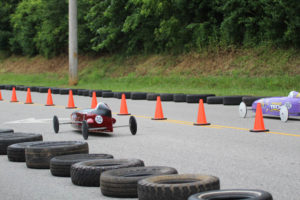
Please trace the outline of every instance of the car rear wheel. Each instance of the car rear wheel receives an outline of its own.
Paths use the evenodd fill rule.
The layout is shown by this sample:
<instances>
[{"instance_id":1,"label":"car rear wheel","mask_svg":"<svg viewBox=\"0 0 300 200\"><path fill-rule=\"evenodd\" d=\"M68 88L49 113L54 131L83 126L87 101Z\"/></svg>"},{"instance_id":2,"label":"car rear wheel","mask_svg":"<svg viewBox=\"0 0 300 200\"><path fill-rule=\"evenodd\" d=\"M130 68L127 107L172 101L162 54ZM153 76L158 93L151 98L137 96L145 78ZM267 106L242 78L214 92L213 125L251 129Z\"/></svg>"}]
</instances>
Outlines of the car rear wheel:
<instances>
[{"instance_id":1,"label":"car rear wheel","mask_svg":"<svg viewBox=\"0 0 300 200\"><path fill-rule=\"evenodd\" d=\"M137 129L137 124L136 120L134 116L131 116L129 120L129 124L130 130L132 134L132 135L136 135Z\"/></svg>"},{"instance_id":2,"label":"car rear wheel","mask_svg":"<svg viewBox=\"0 0 300 200\"><path fill-rule=\"evenodd\" d=\"M53 121L53 128L55 133L58 133L59 131L59 121L57 116L55 115L54 114Z\"/></svg>"},{"instance_id":3,"label":"car rear wheel","mask_svg":"<svg viewBox=\"0 0 300 200\"><path fill-rule=\"evenodd\" d=\"M81 126L83 138L86 140L88 139L88 123L84 120L82 123L82 128Z\"/></svg>"},{"instance_id":4,"label":"car rear wheel","mask_svg":"<svg viewBox=\"0 0 300 200\"><path fill-rule=\"evenodd\" d=\"M282 122L287 122L289 114L288 109L284 104L282 107L281 105L280 112L280 118Z\"/></svg>"}]
</instances>

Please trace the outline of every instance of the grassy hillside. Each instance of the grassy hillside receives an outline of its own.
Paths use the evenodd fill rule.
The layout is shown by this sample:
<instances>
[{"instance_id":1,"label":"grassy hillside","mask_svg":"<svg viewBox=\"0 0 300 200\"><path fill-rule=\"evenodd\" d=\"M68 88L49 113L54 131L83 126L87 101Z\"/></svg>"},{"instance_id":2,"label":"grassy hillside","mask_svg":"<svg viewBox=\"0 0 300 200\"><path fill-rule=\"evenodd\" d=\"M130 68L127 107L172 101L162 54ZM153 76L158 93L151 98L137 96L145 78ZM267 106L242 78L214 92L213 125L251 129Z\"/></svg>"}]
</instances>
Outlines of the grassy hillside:
<instances>
[{"instance_id":1,"label":"grassy hillside","mask_svg":"<svg viewBox=\"0 0 300 200\"><path fill-rule=\"evenodd\" d=\"M76 88L105 89L111 89L115 91L136 91L159 92L186 93L214 93L218 95L232 95L237 94L260 95L285 95L292 90L300 90L300 54L299 50L289 49L277 49L266 47L259 47L248 49L233 49L196 52L178 55L138 55L129 57L118 55L103 55L98 57L86 56L80 56L79 61L79 75L80 81ZM36 57L30 58L26 57L14 56L7 57L2 55L0 58L0 84L13 84L36 85L59 86L68 87L68 57L64 55L48 60L42 57Z\"/></svg>"}]
</instances>

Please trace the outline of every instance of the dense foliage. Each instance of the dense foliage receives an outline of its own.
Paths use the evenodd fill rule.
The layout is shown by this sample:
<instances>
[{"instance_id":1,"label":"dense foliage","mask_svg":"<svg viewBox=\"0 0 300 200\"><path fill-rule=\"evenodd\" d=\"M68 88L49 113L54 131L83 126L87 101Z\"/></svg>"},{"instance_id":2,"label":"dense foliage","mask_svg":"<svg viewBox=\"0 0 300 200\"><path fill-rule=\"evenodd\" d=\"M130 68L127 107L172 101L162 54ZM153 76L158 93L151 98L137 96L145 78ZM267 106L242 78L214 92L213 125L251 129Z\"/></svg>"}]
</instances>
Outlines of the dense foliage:
<instances>
[{"instance_id":1,"label":"dense foliage","mask_svg":"<svg viewBox=\"0 0 300 200\"><path fill-rule=\"evenodd\" d=\"M181 52L206 48L220 47L225 48L229 46L250 47L266 43L274 46L300 48L300 5L298 1L292 0L78 0L79 51L84 52L103 52L132 54L154 52ZM68 0L7 0L0 2L0 50L4 50L19 54L30 55L40 54L49 57L62 53L67 52L68 38Z\"/></svg>"}]
</instances>

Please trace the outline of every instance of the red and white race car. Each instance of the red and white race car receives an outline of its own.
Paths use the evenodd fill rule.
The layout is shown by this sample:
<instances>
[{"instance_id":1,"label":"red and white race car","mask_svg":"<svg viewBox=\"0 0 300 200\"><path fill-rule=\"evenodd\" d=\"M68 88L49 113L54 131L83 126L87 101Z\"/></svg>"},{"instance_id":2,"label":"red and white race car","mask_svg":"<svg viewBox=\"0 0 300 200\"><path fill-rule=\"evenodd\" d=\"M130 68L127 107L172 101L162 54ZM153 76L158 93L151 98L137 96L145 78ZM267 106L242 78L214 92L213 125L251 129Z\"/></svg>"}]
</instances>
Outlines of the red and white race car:
<instances>
[{"instance_id":1,"label":"red and white race car","mask_svg":"<svg viewBox=\"0 0 300 200\"><path fill-rule=\"evenodd\" d=\"M116 123L116 119L112 117L112 113L110 108L109 107L106 103L101 102L99 103L98 103L95 109L87 109L76 111L71 114L71 121L69 122L64 122L60 123L58 117L56 116L53 117L53 124L54 132L57 133L59 132L59 125L69 124L76 129L81 131L84 139L88 139L89 132L113 132L113 129L116 128L125 127L129 127L132 135L135 135L137 131L137 124L136 120L134 116L130 116L129 121L129 125L116 126L112 126Z\"/></svg>"}]
</instances>

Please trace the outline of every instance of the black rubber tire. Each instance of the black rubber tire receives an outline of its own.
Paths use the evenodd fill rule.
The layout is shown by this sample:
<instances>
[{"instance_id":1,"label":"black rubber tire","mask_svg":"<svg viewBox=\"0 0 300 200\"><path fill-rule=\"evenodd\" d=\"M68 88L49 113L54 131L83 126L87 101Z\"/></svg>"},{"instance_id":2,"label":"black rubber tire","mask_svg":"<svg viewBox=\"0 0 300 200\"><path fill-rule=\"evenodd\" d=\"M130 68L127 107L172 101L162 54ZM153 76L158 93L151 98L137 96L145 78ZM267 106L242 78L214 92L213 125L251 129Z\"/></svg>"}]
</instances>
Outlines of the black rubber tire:
<instances>
[{"instance_id":1,"label":"black rubber tire","mask_svg":"<svg viewBox=\"0 0 300 200\"><path fill-rule=\"evenodd\" d=\"M78 89L69 89L72 90L72 94L75 95L79 94L78 93Z\"/></svg>"},{"instance_id":2,"label":"black rubber tire","mask_svg":"<svg viewBox=\"0 0 300 200\"><path fill-rule=\"evenodd\" d=\"M189 94L191 95L187 95L186 98L186 102L189 103L199 103L199 100L202 99L203 99L203 103L206 103L207 97L210 96L216 96L213 94Z\"/></svg>"},{"instance_id":3,"label":"black rubber tire","mask_svg":"<svg viewBox=\"0 0 300 200\"><path fill-rule=\"evenodd\" d=\"M103 159L101 160L96 160L80 162L72 165L71 168L71 179L73 183L73 184L83 186L95 186L99 187L100 185L100 177L102 173L103 172L109 170L117 169L122 168L135 167L144 166L144 162L140 160L136 159Z\"/></svg>"},{"instance_id":4,"label":"black rubber tire","mask_svg":"<svg viewBox=\"0 0 300 200\"><path fill-rule=\"evenodd\" d=\"M223 104L223 96L209 96L211 97L207 97L207 99L206 103L209 104Z\"/></svg>"},{"instance_id":5,"label":"black rubber tire","mask_svg":"<svg viewBox=\"0 0 300 200\"><path fill-rule=\"evenodd\" d=\"M68 95L69 93L69 89L60 89L59 94L62 95Z\"/></svg>"},{"instance_id":6,"label":"black rubber tire","mask_svg":"<svg viewBox=\"0 0 300 200\"><path fill-rule=\"evenodd\" d=\"M50 87L40 87L38 91L40 92L38 93L47 93L49 88Z\"/></svg>"},{"instance_id":7,"label":"black rubber tire","mask_svg":"<svg viewBox=\"0 0 300 200\"><path fill-rule=\"evenodd\" d=\"M114 92L102 92L102 97L105 98L110 98L114 97Z\"/></svg>"},{"instance_id":8,"label":"black rubber tire","mask_svg":"<svg viewBox=\"0 0 300 200\"><path fill-rule=\"evenodd\" d=\"M137 122L134 116L130 116L129 121L129 127L132 135L136 135L137 131Z\"/></svg>"},{"instance_id":9,"label":"black rubber tire","mask_svg":"<svg viewBox=\"0 0 300 200\"><path fill-rule=\"evenodd\" d=\"M5 89L5 85L0 85L0 89Z\"/></svg>"},{"instance_id":10,"label":"black rubber tire","mask_svg":"<svg viewBox=\"0 0 300 200\"><path fill-rule=\"evenodd\" d=\"M59 131L59 121L57 116L55 114L53 117L53 128L55 133L58 133Z\"/></svg>"},{"instance_id":11,"label":"black rubber tire","mask_svg":"<svg viewBox=\"0 0 300 200\"><path fill-rule=\"evenodd\" d=\"M38 91L36 86L31 86L29 87L31 91L32 92L37 92Z\"/></svg>"},{"instance_id":12,"label":"black rubber tire","mask_svg":"<svg viewBox=\"0 0 300 200\"><path fill-rule=\"evenodd\" d=\"M13 134L0 134L0 155L7 155L7 147L10 145L18 143L36 141L42 141L43 139L42 135L38 134L28 133L15 133Z\"/></svg>"},{"instance_id":13,"label":"black rubber tire","mask_svg":"<svg viewBox=\"0 0 300 200\"><path fill-rule=\"evenodd\" d=\"M82 92L83 96L89 96L89 94L90 90L85 90Z\"/></svg>"},{"instance_id":14,"label":"black rubber tire","mask_svg":"<svg viewBox=\"0 0 300 200\"><path fill-rule=\"evenodd\" d=\"M132 92L131 95L131 99L136 100L145 100L147 97L147 93L143 92Z\"/></svg>"},{"instance_id":15,"label":"black rubber tire","mask_svg":"<svg viewBox=\"0 0 300 200\"><path fill-rule=\"evenodd\" d=\"M87 153L89 153L88 143L80 141L55 141L51 142L43 142L38 144L30 145L29 147L25 148L26 166L29 168L45 169L49 169L50 167L50 159L56 156L72 154Z\"/></svg>"},{"instance_id":16,"label":"black rubber tire","mask_svg":"<svg viewBox=\"0 0 300 200\"><path fill-rule=\"evenodd\" d=\"M131 97L131 92L115 92L114 95L115 98L121 99L122 98L122 94L125 94L125 98L128 99L132 98Z\"/></svg>"},{"instance_id":17,"label":"black rubber tire","mask_svg":"<svg viewBox=\"0 0 300 200\"><path fill-rule=\"evenodd\" d=\"M118 98L120 92L114 92L114 96L112 97L117 98Z\"/></svg>"},{"instance_id":18,"label":"black rubber tire","mask_svg":"<svg viewBox=\"0 0 300 200\"><path fill-rule=\"evenodd\" d=\"M234 200L232 199L239 200L245 199L254 200L273 200L272 195L269 193L265 191L259 190L239 189L228 189L226 190L217 190L199 193L193 195L188 198L188 200Z\"/></svg>"},{"instance_id":19,"label":"black rubber tire","mask_svg":"<svg viewBox=\"0 0 300 200\"><path fill-rule=\"evenodd\" d=\"M43 142L41 141L36 141L34 142L26 142L13 144L7 147L7 152L8 160L14 162L24 162L26 161L25 156L25 148L33 144L37 144Z\"/></svg>"},{"instance_id":20,"label":"black rubber tire","mask_svg":"<svg viewBox=\"0 0 300 200\"><path fill-rule=\"evenodd\" d=\"M223 99L223 105L239 105L242 101L243 96L224 96Z\"/></svg>"},{"instance_id":21,"label":"black rubber tire","mask_svg":"<svg viewBox=\"0 0 300 200\"><path fill-rule=\"evenodd\" d=\"M160 96L160 94L154 93L148 93L146 99L150 101L156 101L157 100L157 96Z\"/></svg>"},{"instance_id":22,"label":"black rubber tire","mask_svg":"<svg viewBox=\"0 0 300 200\"><path fill-rule=\"evenodd\" d=\"M52 95L53 94L59 94L60 93L60 89L58 88L51 88Z\"/></svg>"},{"instance_id":23,"label":"black rubber tire","mask_svg":"<svg viewBox=\"0 0 300 200\"><path fill-rule=\"evenodd\" d=\"M162 93L160 94L161 100L162 101L173 101L174 95L175 94L166 93Z\"/></svg>"},{"instance_id":24,"label":"black rubber tire","mask_svg":"<svg viewBox=\"0 0 300 200\"><path fill-rule=\"evenodd\" d=\"M137 191L137 182L145 178L152 176L163 175L176 174L178 173L176 169L170 167L156 166L151 166L147 167L135 167L119 169L111 170L101 173L100 183L101 187L100 186L101 191L104 196L117 197L126 197L135 198L138 196Z\"/></svg>"},{"instance_id":25,"label":"black rubber tire","mask_svg":"<svg viewBox=\"0 0 300 200\"><path fill-rule=\"evenodd\" d=\"M102 98L103 96L103 92L112 92L112 90L102 90ZM114 94L113 93L113 95L114 95Z\"/></svg>"},{"instance_id":26,"label":"black rubber tire","mask_svg":"<svg viewBox=\"0 0 300 200\"><path fill-rule=\"evenodd\" d=\"M17 86L13 85L5 85L5 89L8 90L12 90L14 86L15 87Z\"/></svg>"},{"instance_id":27,"label":"black rubber tire","mask_svg":"<svg viewBox=\"0 0 300 200\"><path fill-rule=\"evenodd\" d=\"M29 87L25 86L21 86L20 89L22 91L27 91L27 88Z\"/></svg>"},{"instance_id":28,"label":"black rubber tire","mask_svg":"<svg viewBox=\"0 0 300 200\"><path fill-rule=\"evenodd\" d=\"M57 156L51 159L50 162L50 170L52 175L55 176L66 177L70 177L70 173L71 165L79 162L92 160L107 159L113 159L113 156L109 154L71 154L69 155Z\"/></svg>"},{"instance_id":29,"label":"black rubber tire","mask_svg":"<svg viewBox=\"0 0 300 200\"><path fill-rule=\"evenodd\" d=\"M259 99L267 97L265 96L244 96L243 98L242 96L242 100L246 105L247 106L252 106L253 102Z\"/></svg>"},{"instance_id":30,"label":"black rubber tire","mask_svg":"<svg viewBox=\"0 0 300 200\"><path fill-rule=\"evenodd\" d=\"M174 102L186 102L186 94L174 94L173 99Z\"/></svg>"},{"instance_id":31,"label":"black rubber tire","mask_svg":"<svg viewBox=\"0 0 300 200\"><path fill-rule=\"evenodd\" d=\"M193 174L183 174L181 175L171 175L157 176L144 179L138 182L138 194L139 200L184 200L193 194L206 191L212 190L216 190L220 189L220 182L218 178L213 176Z\"/></svg>"},{"instance_id":32,"label":"black rubber tire","mask_svg":"<svg viewBox=\"0 0 300 200\"><path fill-rule=\"evenodd\" d=\"M23 91L24 91L24 85L17 85L16 88L16 90Z\"/></svg>"},{"instance_id":33,"label":"black rubber tire","mask_svg":"<svg viewBox=\"0 0 300 200\"><path fill-rule=\"evenodd\" d=\"M85 141L86 139L87 141L89 134L88 127L89 129L87 121L83 120L82 122L82 126L81 129L82 135Z\"/></svg>"},{"instance_id":34,"label":"black rubber tire","mask_svg":"<svg viewBox=\"0 0 300 200\"><path fill-rule=\"evenodd\" d=\"M14 130L12 129L0 129L0 134L5 133L14 133Z\"/></svg>"},{"instance_id":35,"label":"black rubber tire","mask_svg":"<svg viewBox=\"0 0 300 200\"><path fill-rule=\"evenodd\" d=\"M94 91L96 93L96 97L101 97L102 95L102 90L90 90L89 92L89 96L92 97Z\"/></svg>"},{"instance_id":36,"label":"black rubber tire","mask_svg":"<svg viewBox=\"0 0 300 200\"><path fill-rule=\"evenodd\" d=\"M77 93L77 95L82 96L83 96L83 92L84 90L83 89L79 89Z\"/></svg>"}]
</instances>

